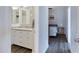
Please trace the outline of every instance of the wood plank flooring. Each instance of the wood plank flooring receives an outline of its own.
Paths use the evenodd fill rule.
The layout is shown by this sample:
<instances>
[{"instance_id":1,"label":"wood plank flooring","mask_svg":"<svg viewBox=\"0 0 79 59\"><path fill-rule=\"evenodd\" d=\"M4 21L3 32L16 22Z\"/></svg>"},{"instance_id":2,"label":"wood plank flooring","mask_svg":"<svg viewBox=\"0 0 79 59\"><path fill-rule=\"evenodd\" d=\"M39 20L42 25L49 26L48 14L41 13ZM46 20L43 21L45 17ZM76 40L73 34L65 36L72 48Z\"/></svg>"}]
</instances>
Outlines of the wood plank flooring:
<instances>
[{"instance_id":1,"label":"wood plank flooring","mask_svg":"<svg viewBox=\"0 0 79 59\"><path fill-rule=\"evenodd\" d=\"M20 46L16 45L13 44L11 47L11 52L14 53L32 53L32 49L25 48Z\"/></svg>"},{"instance_id":2,"label":"wood plank flooring","mask_svg":"<svg viewBox=\"0 0 79 59\"><path fill-rule=\"evenodd\" d=\"M56 37L50 37L49 40L49 47L46 52L47 53L70 53L70 49L69 49L67 40L65 35L59 35Z\"/></svg>"},{"instance_id":3,"label":"wood plank flooring","mask_svg":"<svg viewBox=\"0 0 79 59\"><path fill-rule=\"evenodd\" d=\"M69 49L67 40L65 35L59 35L56 37L50 37L49 40L49 46L46 52L47 53L70 53L70 49ZM11 47L12 53L32 53L32 50L30 49L19 46L15 45L12 45L12 49Z\"/></svg>"}]
</instances>

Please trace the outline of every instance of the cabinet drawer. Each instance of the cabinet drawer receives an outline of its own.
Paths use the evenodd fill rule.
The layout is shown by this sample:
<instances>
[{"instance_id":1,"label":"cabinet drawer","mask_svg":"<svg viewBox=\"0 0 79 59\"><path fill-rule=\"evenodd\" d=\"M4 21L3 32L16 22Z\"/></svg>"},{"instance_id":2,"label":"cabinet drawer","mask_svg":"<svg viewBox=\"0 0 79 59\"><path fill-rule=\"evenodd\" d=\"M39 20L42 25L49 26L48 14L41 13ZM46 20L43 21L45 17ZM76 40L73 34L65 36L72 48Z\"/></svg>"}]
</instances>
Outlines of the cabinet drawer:
<instances>
[{"instance_id":1,"label":"cabinet drawer","mask_svg":"<svg viewBox=\"0 0 79 59\"><path fill-rule=\"evenodd\" d=\"M32 49L33 47L33 41L31 40L27 41L29 40L25 40L19 39L21 40L15 40L14 44L21 46Z\"/></svg>"},{"instance_id":2,"label":"cabinet drawer","mask_svg":"<svg viewBox=\"0 0 79 59\"><path fill-rule=\"evenodd\" d=\"M33 48L33 43L34 39L33 41L34 36L33 38L33 32L31 31L20 31L12 30L12 38L13 36L12 40L12 44L16 44L27 48Z\"/></svg>"}]
</instances>

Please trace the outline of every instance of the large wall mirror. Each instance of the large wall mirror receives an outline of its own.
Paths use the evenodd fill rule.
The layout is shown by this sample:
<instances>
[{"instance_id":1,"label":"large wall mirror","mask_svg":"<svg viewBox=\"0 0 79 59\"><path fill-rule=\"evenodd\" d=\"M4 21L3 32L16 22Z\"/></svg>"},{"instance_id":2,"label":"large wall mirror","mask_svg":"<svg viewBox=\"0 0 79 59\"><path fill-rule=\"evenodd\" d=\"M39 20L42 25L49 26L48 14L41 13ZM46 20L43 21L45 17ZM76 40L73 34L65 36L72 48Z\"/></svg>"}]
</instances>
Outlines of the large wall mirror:
<instances>
[{"instance_id":1,"label":"large wall mirror","mask_svg":"<svg viewBox=\"0 0 79 59\"><path fill-rule=\"evenodd\" d=\"M13 12L12 15L12 26L15 27L32 27L33 26L34 16L34 7L28 6L30 7L12 7Z\"/></svg>"}]
</instances>

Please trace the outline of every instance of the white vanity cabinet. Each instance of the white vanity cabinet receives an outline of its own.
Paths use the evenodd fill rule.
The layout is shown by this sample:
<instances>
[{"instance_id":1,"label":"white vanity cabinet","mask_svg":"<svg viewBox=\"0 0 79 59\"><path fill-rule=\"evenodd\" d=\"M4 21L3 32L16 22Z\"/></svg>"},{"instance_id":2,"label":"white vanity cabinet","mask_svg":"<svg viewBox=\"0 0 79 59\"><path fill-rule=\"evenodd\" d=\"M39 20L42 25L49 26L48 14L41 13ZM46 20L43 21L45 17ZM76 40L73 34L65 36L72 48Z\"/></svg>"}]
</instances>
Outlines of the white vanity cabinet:
<instances>
[{"instance_id":1,"label":"white vanity cabinet","mask_svg":"<svg viewBox=\"0 0 79 59\"><path fill-rule=\"evenodd\" d=\"M33 51L34 41L34 7L30 6L26 7L16 7L14 8L13 6L13 12L12 17L13 15L12 24L12 30L11 30L12 32L11 35L12 33L11 37L12 35L11 40L11 44L15 44L23 47L32 49Z\"/></svg>"},{"instance_id":2,"label":"white vanity cabinet","mask_svg":"<svg viewBox=\"0 0 79 59\"><path fill-rule=\"evenodd\" d=\"M33 49L34 37L34 32L31 30L12 30L12 44L14 44L24 47L28 48Z\"/></svg>"}]
</instances>

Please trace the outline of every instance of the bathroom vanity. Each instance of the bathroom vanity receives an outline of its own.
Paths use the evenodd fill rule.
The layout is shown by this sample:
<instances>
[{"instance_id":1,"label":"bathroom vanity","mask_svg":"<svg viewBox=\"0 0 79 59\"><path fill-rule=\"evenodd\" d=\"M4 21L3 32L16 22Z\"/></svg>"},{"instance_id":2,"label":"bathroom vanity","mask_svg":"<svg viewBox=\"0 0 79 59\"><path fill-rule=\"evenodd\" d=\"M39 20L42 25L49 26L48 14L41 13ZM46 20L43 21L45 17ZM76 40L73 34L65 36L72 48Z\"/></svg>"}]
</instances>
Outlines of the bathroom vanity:
<instances>
[{"instance_id":1,"label":"bathroom vanity","mask_svg":"<svg viewBox=\"0 0 79 59\"><path fill-rule=\"evenodd\" d=\"M32 49L33 52L34 42L34 7L30 7L32 6L28 7L15 7L17 8L13 7L13 12L12 16L13 16L12 22L11 35L12 36L11 38L11 42L12 46L13 44L27 48Z\"/></svg>"},{"instance_id":2,"label":"bathroom vanity","mask_svg":"<svg viewBox=\"0 0 79 59\"><path fill-rule=\"evenodd\" d=\"M30 28L22 28L24 29L20 28L13 28L12 31L12 44L14 44L24 47L28 48L33 49L33 47L34 41L33 43L34 39L34 30Z\"/></svg>"}]
</instances>

